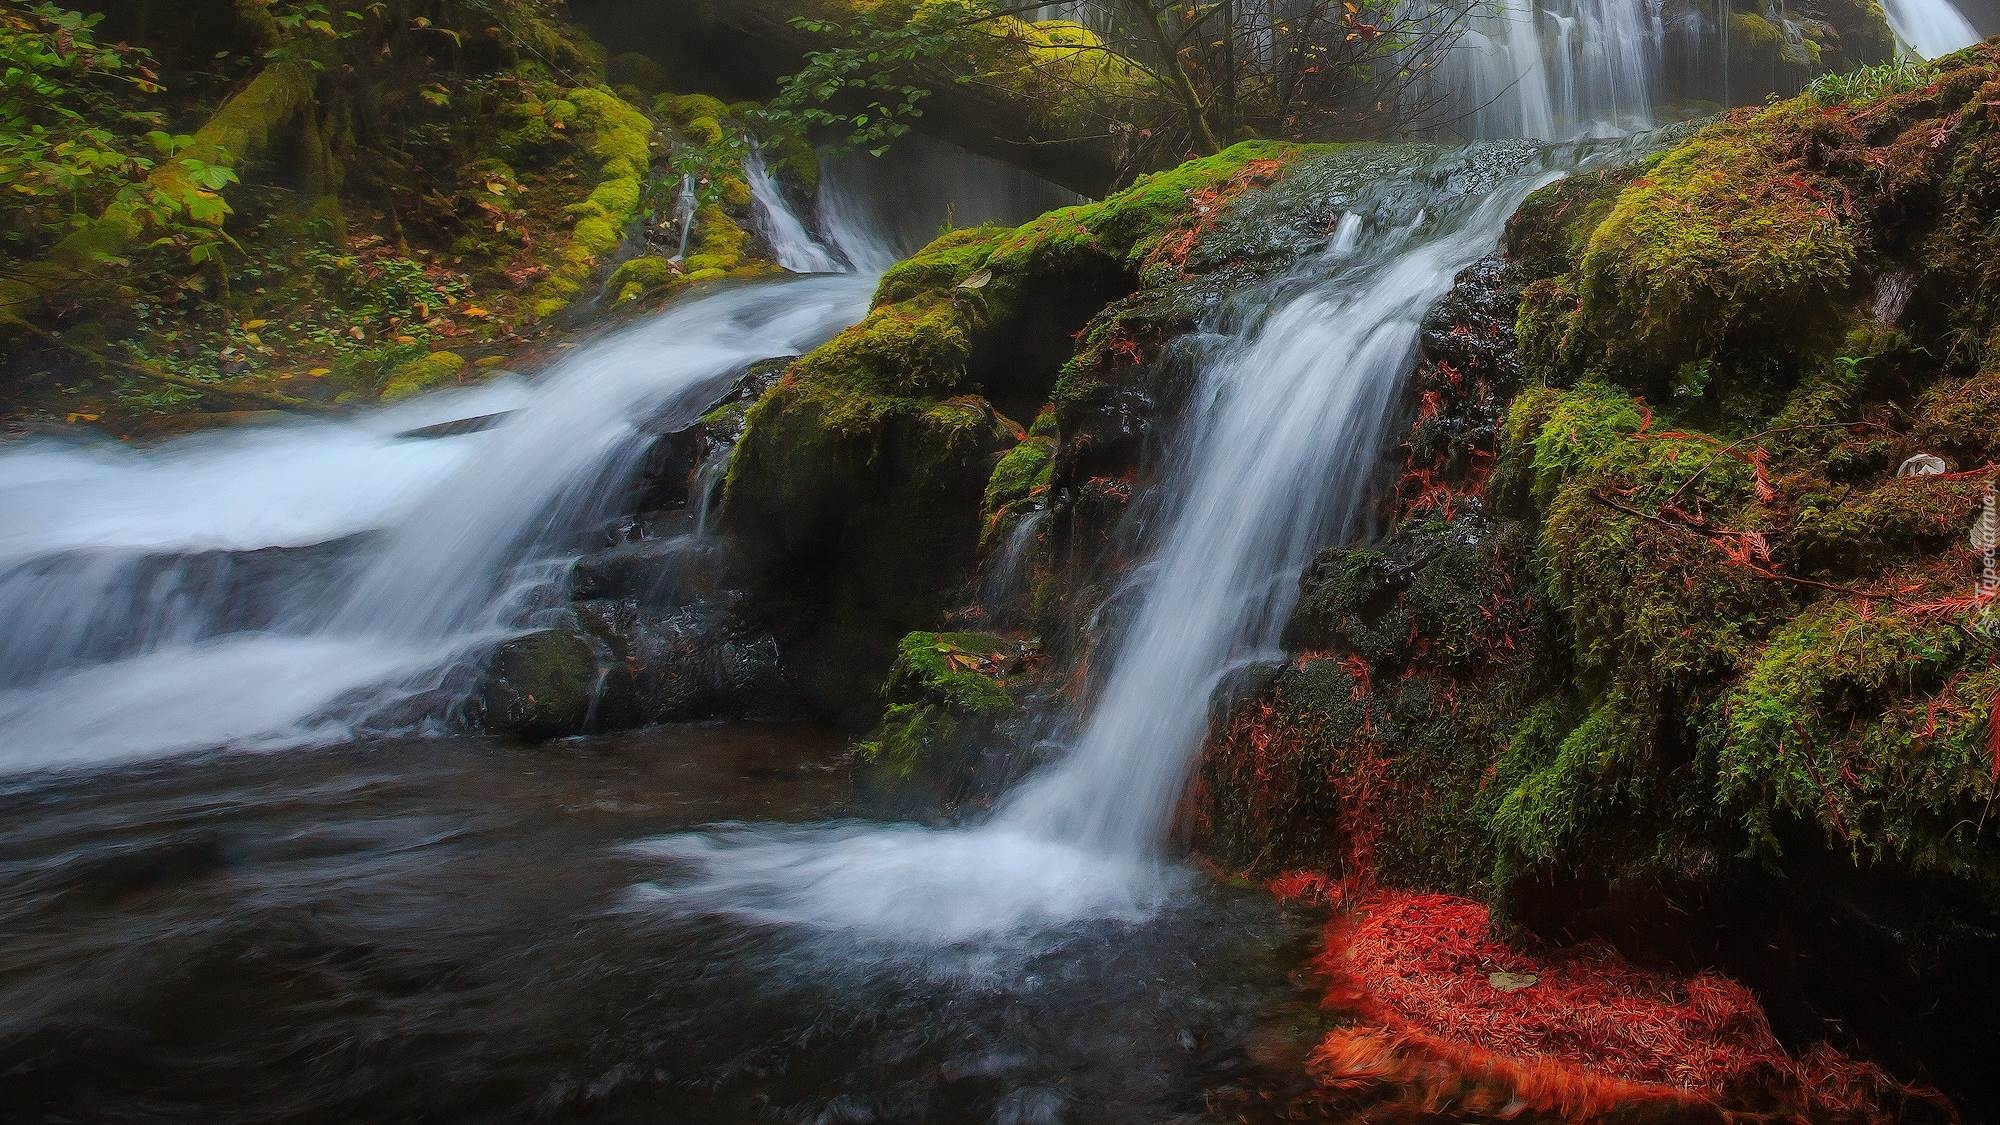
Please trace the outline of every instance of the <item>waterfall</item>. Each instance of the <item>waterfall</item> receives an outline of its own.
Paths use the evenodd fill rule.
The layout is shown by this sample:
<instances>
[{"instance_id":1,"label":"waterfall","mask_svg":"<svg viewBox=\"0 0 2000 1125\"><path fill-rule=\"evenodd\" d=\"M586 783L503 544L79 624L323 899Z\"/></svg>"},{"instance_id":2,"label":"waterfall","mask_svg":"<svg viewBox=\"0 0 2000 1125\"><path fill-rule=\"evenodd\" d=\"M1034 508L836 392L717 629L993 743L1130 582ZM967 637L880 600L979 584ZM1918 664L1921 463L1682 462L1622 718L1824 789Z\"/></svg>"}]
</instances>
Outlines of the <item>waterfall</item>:
<instances>
[{"instance_id":1,"label":"waterfall","mask_svg":"<svg viewBox=\"0 0 2000 1125\"><path fill-rule=\"evenodd\" d=\"M601 526L641 463L658 423L693 419L745 364L810 349L865 313L879 270L935 233L909 227L949 213L1020 221L1062 194L1027 190L992 163L934 148L902 158L913 166L956 170L885 193L870 162L848 159L822 177L820 227L853 272L773 281L698 293L645 320L581 344L533 380L509 379L339 418L231 430L139 448L31 439L0 450L0 667L0 772L81 766L199 749L284 746L408 726L407 703L428 699L559 593L582 537ZM796 233L787 250L804 256L812 243L775 189L758 201L770 227Z\"/></svg>"},{"instance_id":2,"label":"waterfall","mask_svg":"<svg viewBox=\"0 0 2000 1125\"><path fill-rule=\"evenodd\" d=\"M835 254L809 233L804 224L786 203L781 189L767 169L761 147L753 144L745 161L745 175L751 190L759 230L780 266L794 273L841 273L842 264Z\"/></svg>"},{"instance_id":3,"label":"waterfall","mask_svg":"<svg viewBox=\"0 0 2000 1125\"><path fill-rule=\"evenodd\" d=\"M1981 36L1951 0L1883 0L1883 10L1899 42L1918 55L1927 59L1940 57L1978 42Z\"/></svg>"},{"instance_id":4,"label":"waterfall","mask_svg":"<svg viewBox=\"0 0 2000 1125\"><path fill-rule=\"evenodd\" d=\"M1083 917L1141 919L1163 902L1180 877L1158 852L1202 740L1212 688L1241 661L1270 658L1296 594L1296 575L1316 549L1353 529L1426 312L1462 269L1492 249L1507 218L1533 187L1546 180L1525 146L1512 144L1457 151L1417 150L1406 176L1387 176L1361 188L1323 250L1282 281L1246 294L1227 321L1213 325L1188 419L1158 487L1166 505L1134 619L1112 642L1108 680L1084 717L1081 736L1063 756L1006 795L987 822L957 831L901 826L746 827L650 841L642 850L692 868L693 877L643 889L642 896L679 909L707 910L930 949L1042 930Z\"/></svg>"},{"instance_id":5,"label":"waterfall","mask_svg":"<svg viewBox=\"0 0 2000 1125\"><path fill-rule=\"evenodd\" d=\"M1475 9L1465 23L1462 39L1447 52L1439 71L1445 129L1477 139L1516 137L1555 139L1616 136L1652 126L1666 32L1658 0L1501 0L1492 6Z\"/></svg>"},{"instance_id":6,"label":"waterfall","mask_svg":"<svg viewBox=\"0 0 2000 1125\"><path fill-rule=\"evenodd\" d=\"M753 285L703 295L579 348L535 381L340 421L309 422L185 439L142 450L31 443L0 452L0 604L50 628L12 631L0 660L0 771L75 766L227 745L269 747L348 736L400 701L439 687L446 674L518 629L538 587L562 577L578 535L603 516L596 499L618 494L651 440L642 424L664 414L692 417L707 406L717 382L753 360L808 349L863 313L873 279L842 276ZM483 431L432 438L398 437L416 424L481 416L502 405L511 412Z\"/></svg>"}]
</instances>

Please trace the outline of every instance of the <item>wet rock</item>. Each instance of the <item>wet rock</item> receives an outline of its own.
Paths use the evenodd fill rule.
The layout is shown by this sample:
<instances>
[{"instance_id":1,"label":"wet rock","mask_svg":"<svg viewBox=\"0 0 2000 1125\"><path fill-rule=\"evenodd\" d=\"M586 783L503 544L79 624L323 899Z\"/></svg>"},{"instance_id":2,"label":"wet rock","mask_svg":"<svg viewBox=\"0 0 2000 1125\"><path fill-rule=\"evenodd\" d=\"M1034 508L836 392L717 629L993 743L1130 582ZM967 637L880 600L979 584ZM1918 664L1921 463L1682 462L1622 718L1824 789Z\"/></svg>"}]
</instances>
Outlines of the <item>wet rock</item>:
<instances>
[{"instance_id":1,"label":"wet rock","mask_svg":"<svg viewBox=\"0 0 2000 1125\"><path fill-rule=\"evenodd\" d=\"M490 657L480 699L480 709L488 729L536 740L567 736L583 732L592 714L600 679L597 653L573 617L562 623L517 637L502 644Z\"/></svg>"},{"instance_id":2,"label":"wet rock","mask_svg":"<svg viewBox=\"0 0 2000 1125\"><path fill-rule=\"evenodd\" d=\"M605 727L717 718L789 718L800 714L800 691L787 675L776 640L769 633L744 625L727 606L697 603L665 611L627 601L600 599L576 603L575 610L585 629L608 649L610 668L604 695L609 705L599 720Z\"/></svg>"},{"instance_id":3,"label":"wet rock","mask_svg":"<svg viewBox=\"0 0 2000 1125\"><path fill-rule=\"evenodd\" d=\"M703 499L694 493L695 476L701 465L726 463L729 450L741 436L748 407L781 377L792 358L780 357L755 362L727 381L718 397L700 416L689 421L684 411L677 411L650 423L649 428L658 435L649 448L628 506L630 510L640 511L683 506Z\"/></svg>"},{"instance_id":4,"label":"wet rock","mask_svg":"<svg viewBox=\"0 0 2000 1125\"><path fill-rule=\"evenodd\" d=\"M721 545L715 540L684 535L661 539L641 539L586 556L577 562L571 576L572 597L580 601L604 599L630 600L661 609L679 608L723 596L719 572L723 563Z\"/></svg>"}]
</instances>

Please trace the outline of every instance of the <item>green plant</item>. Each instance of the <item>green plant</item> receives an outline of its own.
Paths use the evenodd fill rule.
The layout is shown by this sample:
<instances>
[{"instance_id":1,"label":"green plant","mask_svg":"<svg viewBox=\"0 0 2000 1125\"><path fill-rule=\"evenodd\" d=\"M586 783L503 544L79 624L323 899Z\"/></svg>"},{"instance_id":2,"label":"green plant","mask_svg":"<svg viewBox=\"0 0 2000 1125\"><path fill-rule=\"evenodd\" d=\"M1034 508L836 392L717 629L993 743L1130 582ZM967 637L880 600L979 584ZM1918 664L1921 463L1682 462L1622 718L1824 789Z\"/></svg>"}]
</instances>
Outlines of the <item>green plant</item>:
<instances>
[{"instance_id":1,"label":"green plant","mask_svg":"<svg viewBox=\"0 0 2000 1125\"><path fill-rule=\"evenodd\" d=\"M1935 68L1929 61L1907 57L1876 65L1860 67L1851 70L1820 75L1807 85L1804 94L1823 107L1865 105L1895 94L1922 88L1935 78Z\"/></svg>"},{"instance_id":2,"label":"green plant","mask_svg":"<svg viewBox=\"0 0 2000 1125\"><path fill-rule=\"evenodd\" d=\"M958 5L928 5L905 15L870 9L841 24L798 16L790 21L797 29L823 37L841 36L839 43L808 54L804 67L784 80L767 113L775 120L791 124L835 129L849 144L879 156L909 132L931 90L910 77L928 65L951 57L970 33L967 10ZM960 75L957 81L970 81L970 75Z\"/></svg>"},{"instance_id":3,"label":"green plant","mask_svg":"<svg viewBox=\"0 0 2000 1125\"><path fill-rule=\"evenodd\" d=\"M0 179L14 208L33 222L18 222L0 232L0 249L13 257L30 257L112 206L130 217L150 239L146 248L167 249L195 265L217 265L230 241L221 226L230 209L219 192L238 180L230 153L215 148L198 157L189 152L194 138L161 130L163 116L149 108L134 108L162 90L149 53L135 46L98 44L93 33L103 17L41 3L0 13ZM177 175L157 174L170 163Z\"/></svg>"}]
</instances>

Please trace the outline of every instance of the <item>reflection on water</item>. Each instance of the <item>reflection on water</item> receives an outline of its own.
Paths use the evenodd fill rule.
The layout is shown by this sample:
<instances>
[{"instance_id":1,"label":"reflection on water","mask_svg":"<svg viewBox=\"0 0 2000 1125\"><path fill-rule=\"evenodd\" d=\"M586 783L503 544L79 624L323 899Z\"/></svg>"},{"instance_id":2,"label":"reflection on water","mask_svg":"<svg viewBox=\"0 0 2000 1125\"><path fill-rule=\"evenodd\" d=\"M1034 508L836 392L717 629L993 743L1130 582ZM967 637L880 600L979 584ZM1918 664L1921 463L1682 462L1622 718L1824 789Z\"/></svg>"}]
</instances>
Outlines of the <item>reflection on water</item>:
<instances>
[{"instance_id":1,"label":"reflection on water","mask_svg":"<svg viewBox=\"0 0 2000 1125\"><path fill-rule=\"evenodd\" d=\"M897 962L839 955L826 934L633 908L634 888L672 880L636 842L718 820L803 820L839 813L848 785L834 739L792 729L712 726L523 750L465 740L181 760L84 777L17 779L0 787L0 1105L7 1120L590 1120L690 1122L1147 1122L1212 1120L1210 1098L1251 1075L1248 1046L1297 995L1284 978L1297 938L1260 893L1206 890L1142 927L1084 926L1054 935L1003 978L914 974Z\"/></svg>"}]
</instances>

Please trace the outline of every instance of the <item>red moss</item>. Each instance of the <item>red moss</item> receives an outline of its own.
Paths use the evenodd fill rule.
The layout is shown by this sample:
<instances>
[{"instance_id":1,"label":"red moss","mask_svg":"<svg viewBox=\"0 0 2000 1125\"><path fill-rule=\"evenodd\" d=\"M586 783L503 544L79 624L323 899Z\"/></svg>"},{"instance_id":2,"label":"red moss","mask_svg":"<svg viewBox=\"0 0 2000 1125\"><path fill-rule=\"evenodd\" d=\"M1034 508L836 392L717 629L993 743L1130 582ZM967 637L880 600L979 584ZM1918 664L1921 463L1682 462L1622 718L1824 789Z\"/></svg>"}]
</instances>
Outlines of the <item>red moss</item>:
<instances>
[{"instance_id":1,"label":"red moss","mask_svg":"<svg viewBox=\"0 0 2000 1125\"><path fill-rule=\"evenodd\" d=\"M1379 892L1328 924L1315 967L1326 976L1326 1005L1358 1015L1362 1025L1332 1032L1311 1055L1307 1070L1320 1085L1337 1090L1393 1078L1430 1084L1474 1078L1503 1086L1515 1101L1573 1120L1649 1102L1714 1113L1753 1106L1780 1119L1882 1120L1912 1098L1941 1107L1937 1094L1900 1085L1879 1069L1822 1046L1795 1058L1778 1043L1757 1000L1744 986L1710 972L1679 976L1638 968L1604 945L1590 944L1537 955L1511 946L1494 935L1485 906L1447 895ZM1325 887L1296 872L1283 880L1298 895Z\"/></svg>"}]
</instances>

